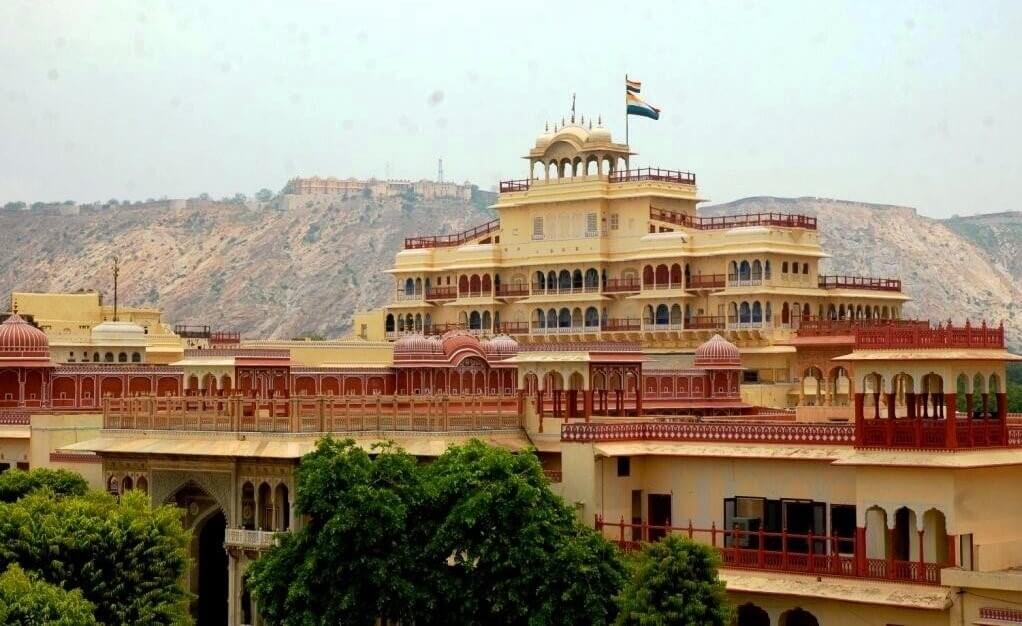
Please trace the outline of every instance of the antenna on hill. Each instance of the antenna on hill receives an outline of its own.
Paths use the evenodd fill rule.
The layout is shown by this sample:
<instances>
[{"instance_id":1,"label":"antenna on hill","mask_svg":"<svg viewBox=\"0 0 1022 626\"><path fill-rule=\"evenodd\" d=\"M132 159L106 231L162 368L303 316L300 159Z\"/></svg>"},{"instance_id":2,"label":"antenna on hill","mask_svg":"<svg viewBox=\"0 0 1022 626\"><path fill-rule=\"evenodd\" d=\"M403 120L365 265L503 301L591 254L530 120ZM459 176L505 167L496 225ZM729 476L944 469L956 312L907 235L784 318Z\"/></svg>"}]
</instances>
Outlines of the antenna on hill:
<instances>
[{"instance_id":1,"label":"antenna on hill","mask_svg":"<svg viewBox=\"0 0 1022 626\"><path fill-rule=\"evenodd\" d=\"M118 322L118 288L119 266L119 259L117 256L113 256L113 283L114 289L113 312L113 321Z\"/></svg>"},{"instance_id":2,"label":"antenna on hill","mask_svg":"<svg viewBox=\"0 0 1022 626\"><path fill-rule=\"evenodd\" d=\"M443 166L442 157L438 161L438 175L437 181L442 183L444 181Z\"/></svg>"}]
</instances>

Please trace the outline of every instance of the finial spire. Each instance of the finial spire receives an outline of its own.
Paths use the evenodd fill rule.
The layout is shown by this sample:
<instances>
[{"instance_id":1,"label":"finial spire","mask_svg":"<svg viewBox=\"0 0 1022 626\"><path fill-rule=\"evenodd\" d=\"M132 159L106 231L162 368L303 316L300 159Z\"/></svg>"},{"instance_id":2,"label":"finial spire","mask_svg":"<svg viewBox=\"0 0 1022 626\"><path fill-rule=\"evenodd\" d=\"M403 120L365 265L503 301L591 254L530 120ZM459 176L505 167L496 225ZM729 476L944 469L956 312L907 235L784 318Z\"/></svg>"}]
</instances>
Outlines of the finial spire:
<instances>
[{"instance_id":1,"label":"finial spire","mask_svg":"<svg viewBox=\"0 0 1022 626\"><path fill-rule=\"evenodd\" d=\"M571 123L575 125L576 105L576 95L573 91L572 97L571 116Z\"/></svg>"},{"instance_id":2,"label":"finial spire","mask_svg":"<svg viewBox=\"0 0 1022 626\"><path fill-rule=\"evenodd\" d=\"M549 133L549 121L545 122L544 132L547 133Z\"/></svg>"}]
</instances>

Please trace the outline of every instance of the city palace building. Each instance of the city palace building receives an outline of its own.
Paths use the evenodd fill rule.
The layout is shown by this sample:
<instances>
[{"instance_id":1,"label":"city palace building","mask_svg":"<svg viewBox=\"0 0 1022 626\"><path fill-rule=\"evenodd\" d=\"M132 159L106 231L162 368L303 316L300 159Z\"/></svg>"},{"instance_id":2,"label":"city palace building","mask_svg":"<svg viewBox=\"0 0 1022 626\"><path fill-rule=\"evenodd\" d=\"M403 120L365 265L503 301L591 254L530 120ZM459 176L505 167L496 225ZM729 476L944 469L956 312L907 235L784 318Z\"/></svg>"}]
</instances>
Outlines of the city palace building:
<instances>
[{"instance_id":1,"label":"city palace building","mask_svg":"<svg viewBox=\"0 0 1022 626\"><path fill-rule=\"evenodd\" d=\"M409 237L395 258L395 299L381 309L357 314L352 337L321 342L253 341L182 348L180 357L165 364L61 361L54 337L13 314L0 327L0 387L10 428L33 429L66 420L95 419L94 431L30 456L31 460L92 468L93 480L111 492L144 489L156 504L176 504L193 536L192 610L199 624L260 624L259 608L244 587L243 571L283 534L302 527L294 508L295 468L325 432L352 438L367 448L390 439L424 461L473 436L516 452L537 454L552 485L583 520L626 551L669 534L687 536L717 550L738 626L1022 624L1022 503L1009 492L1022 478L1022 417L1007 413L1006 365L1021 358L1006 350L1003 327L979 321L935 322L903 319L904 292L898 279L820 274L821 248L814 216L773 213L711 217L700 215L695 174L669 169L631 167L635 154L604 130L573 123L542 134L526 154L529 177L501 182L495 220L461 233ZM120 374L120 387L100 378Z\"/></svg>"}]
</instances>

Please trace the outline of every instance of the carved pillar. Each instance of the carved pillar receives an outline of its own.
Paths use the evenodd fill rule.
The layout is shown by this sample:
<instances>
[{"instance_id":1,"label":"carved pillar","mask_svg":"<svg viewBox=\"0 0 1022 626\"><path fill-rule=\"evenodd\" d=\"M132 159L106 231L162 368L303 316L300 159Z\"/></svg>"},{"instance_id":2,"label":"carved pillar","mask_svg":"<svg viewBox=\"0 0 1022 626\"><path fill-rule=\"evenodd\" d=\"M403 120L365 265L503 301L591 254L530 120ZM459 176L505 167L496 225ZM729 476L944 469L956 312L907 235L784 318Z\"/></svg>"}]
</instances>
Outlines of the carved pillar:
<instances>
[{"instance_id":1,"label":"carved pillar","mask_svg":"<svg viewBox=\"0 0 1022 626\"><path fill-rule=\"evenodd\" d=\"M864 436L863 432L864 424L864 393L855 393L854 398L855 437L855 443L860 446L864 444Z\"/></svg>"},{"instance_id":2,"label":"carved pillar","mask_svg":"<svg viewBox=\"0 0 1022 626\"><path fill-rule=\"evenodd\" d=\"M947 436L947 446L950 448L958 448L957 431L957 421L955 417L956 403L956 393L943 394L945 403L944 405L946 412L945 424Z\"/></svg>"},{"instance_id":3,"label":"carved pillar","mask_svg":"<svg viewBox=\"0 0 1022 626\"><path fill-rule=\"evenodd\" d=\"M887 407L887 418L893 421L896 417L896 393L886 393Z\"/></svg>"}]
</instances>

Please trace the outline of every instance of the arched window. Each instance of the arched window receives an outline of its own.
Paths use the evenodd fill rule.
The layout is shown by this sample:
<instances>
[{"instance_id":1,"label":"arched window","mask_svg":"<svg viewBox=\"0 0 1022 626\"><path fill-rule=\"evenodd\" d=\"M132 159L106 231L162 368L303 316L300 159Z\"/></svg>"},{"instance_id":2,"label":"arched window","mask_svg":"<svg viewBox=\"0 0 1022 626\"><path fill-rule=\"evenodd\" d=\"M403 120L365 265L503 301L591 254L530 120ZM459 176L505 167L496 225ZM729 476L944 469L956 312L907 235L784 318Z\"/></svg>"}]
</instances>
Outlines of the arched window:
<instances>
[{"instance_id":1,"label":"arched window","mask_svg":"<svg viewBox=\"0 0 1022 626\"><path fill-rule=\"evenodd\" d=\"M141 356L139 352L133 352L131 356L131 362L136 363L140 363L141 361Z\"/></svg>"},{"instance_id":2,"label":"arched window","mask_svg":"<svg viewBox=\"0 0 1022 626\"><path fill-rule=\"evenodd\" d=\"M398 332L402 332L405 331L405 320L404 316L400 315L397 317L398 331Z\"/></svg>"},{"instance_id":3,"label":"arched window","mask_svg":"<svg viewBox=\"0 0 1022 626\"><path fill-rule=\"evenodd\" d=\"M99 362L100 360L100 356L98 352L94 352L93 355L92 361L95 362Z\"/></svg>"},{"instance_id":4,"label":"arched window","mask_svg":"<svg viewBox=\"0 0 1022 626\"><path fill-rule=\"evenodd\" d=\"M808 262L803 264L803 269L802 273L805 275L809 275L809 266Z\"/></svg>"},{"instance_id":5,"label":"arched window","mask_svg":"<svg viewBox=\"0 0 1022 626\"><path fill-rule=\"evenodd\" d=\"M595 290L599 285L599 274L595 268L589 268L586 272L584 281L586 290Z\"/></svg>"},{"instance_id":6,"label":"arched window","mask_svg":"<svg viewBox=\"0 0 1022 626\"><path fill-rule=\"evenodd\" d=\"M421 332L422 328L422 319L421 314L416 313L415 318L414 317L415 330Z\"/></svg>"},{"instance_id":7,"label":"arched window","mask_svg":"<svg viewBox=\"0 0 1022 626\"><path fill-rule=\"evenodd\" d=\"M481 317L479 311L472 311L469 316L469 328L472 330L477 330L481 328Z\"/></svg>"},{"instance_id":8,"label":"arched window","mask_svg":"<svg viewBox=\"0 0 1022 626\"><path fill-rule=\"evenodd\" d=\"M583 326L583 315L581 309L576 307L572 312L572 327L578 328Z\"/></svg>"},{"instance_id":9,"label":"arched window","mask_svg":"<svg viewBox=\"0 0 1022 626\"><path fill-rule=\"evenodd\" d=\"M599 326L599 313L595 307L588 307L585 312L585 327L591 328Z\"/></svg>"},{"instance_id":10,"label":"arched window","mask_svg":"<svg viewBox=\"0 0 1022 626\"><path fill-rule=\"evenodd\" d=\"M481 290L484 295L492 293L492 285L491 278L489 274L483 274L481 282Z\"/></svg>"},{"instance_id":11,"label":"arched window","mask_svg":"<svg viewBox=\"0 0 1022 626\"><path fill-rule=\"evenodd\" d=\"M751 310L750 306L748 302L741 302L739 309L739 322L744 324L745 323L751 323Z\"/></svg>"},{"instance_id":12,"label":"arched window","mask_svg":"<svg viewBox=\"0 0 1022 626\"><path fill-rule=\"evenodd\" d=\"M118 354L118 362L127 362L128 360L127 354L123 352L122 352Z\"/></svg>"},{"instance_id":13,"label":"arched window","mask_svg":"<svg viewBox=\"0 0 1022 626\"><path fill-rule=\"evenodd\" d=\"M407 278L405 282L405 295L410 296L414 294L414 280L411 278Z\"/></svg>"},{"instance_id":14,"label":"arched window","mask_svg":"<svg viewBox=\"0 0 1022 626\"><path fill-rule=\"evenodd\" d=\"M781 321L782 324L789 324L791 319L789 306L787 302L782 304Z\"/></svg>"},{"instance_id":15,"label":"arched window","mask_svg":"<svg viewBox=\"0 0 1022 626\"><path fill-rule=\"evenodd\" d=\"M669 322L669 310L666 304L659 304L656 309L656 316L655 321L656 325L667 325Z\"/></svg>"},{"instance_id":16,"label":"arched window","mask_svg":"<svg viewBox=\"0 0 1022 626\"><path fill-rule=\"evenodd\" d=\"M423 330L428 333L429 333L432 328L432 322L430 313L426 313L424 317L423 326Z\"/></svg>"},{"instance_id":17,"label":"arched window","mask_svg":"<svg viewBox=\"0 0 1022 626\"><path fill-rule=\"evenodd\" d=\"M748 261L744 260L740 263L738 272L739 276L739 280L744 281L750 280L751 276L751 267Z\"/></svg>"},{"instance_id":18,"label":"arched window","mask_svg":"<svg viewBox=\"0 0 1022 626\"><path fill-rule=\"evenodd\" d=\"M542 309L535 309L535 323L538 328L543 329L546 325L545 314Z\"/></svg>"},{"instance_id":19,"label":"arched window","mask_svg":"<svg viewBox=\"0 0 1022 626\"><path fill-rule=\"evenodd\" d=\"M542 291L546 289L546 278L544 273L540 271L536 271L536 283L535 288Z\"/></svg>"},{"instance_id":20,"label":"arched window","mask_svg":"<svg viewBox=\"0 0 1022 626\"><path fill-rule=\"evenodd\" d=\"M577 269L573 271L572 280L572 288L575 290L581 290L583 287L583 275L581 270Z\"/></svg>"},{"instance_id":21,"label":"arched window","mask_svg":"<svg viewBox=\"0 0 1022 626\"><path fill-rule=\"evenodd\" d=\"M771 279L771 264L769 260L764 261L764 268L763 273L764 275L764 279L769 280Z\"/></svg>"},{"instance_id":22,"label":"arched window","mask_svg":"<svg viewBox=\"0 0 1022 626\"><path fill-rule=\"evenodd\" d=\"M561 270L558 276L558 287L559 291L564 292L569 292L571 288L572 282L571 273L567 270Z\"/></svg>"},{"instance_id":23,"label":"arched window","mask_svg":"<svg viewBox=\"0 0 1022 626\"><path fill-rule=\"evenodd\" d=\"M751 318L752 323L762 323L762 306L759 301L755 301L752 306L752 314L751 312L752 320Z\"/></svg>"},{"instance_id":24,"label":"arched window","mask_svg":"<svg viewBox=\"0 0 1022 626\"><path fill-rule=\"evenodd\" d=\"M729 280L733 281L738 280L738 266L736 261L731 261L729 265Z\"/></svg>"},{"instance_id":25,"label":"arched window","mask_svg":"<svg viewBox=\"0 0 1022 626\"><path fill-rule=\"evenodd\" d=\"M670 310L670 324L673 326L679 326L682 322L682 308L677 304L673 304Z\"/></svg>"},{"instance_id":26,"label":"arched window","mask_svg":"<svg viewBox=\"0 0 1022 626\"><path fill-rule=\"evenodd\" d=\"M558 318L558 326L561 328L570 328L571 324L571 312L566 308L562 308L559 313Z\"/></svg>"},{"instance_id":27,"label":"arched window","mask_svg":"<svg viewBox=\"0 0 1022 626\"><path fill-rule=\"evenodd\" d=\"M460 294L467 294L469 290L469 278L465 275L460 275L458 282L458 289Z\"/></svg>"},{"instance_id":28,"label":"arched window","mask_svg":"<svg viewBox=\"0 0 1022 626\"><path fill-rule=\"evenodd\" d=\"M789 262L785 261L782 264L782 274L787 274L788 272L788 263Z\"/></svg>"},{"instance_id":29,"label":"arched window","mask_svg":"<svg viewBox=\"0 0 1022 626\"><path fill-rule=\"evenodd\" d=\"M751 274L750 276L751 280L762 280L762 263L757 259L753 261L751 269Z\"/></svg>"},{"instance_id":30,"label":"arched window","mask_svg":"<svg viewBox=\"0 0 1022 626\"><path fill-rule=\"evenodd\" d=\"M644 309L643 322L646 325L652 325L654 321L654 311L651 305L647 305Z\"/></svg>"},{"instance_id":31,"label":"arched window","mask_svg":"<svg viewBox=\"0 0 1022 626\"><path fill-rule=\"evenodd\" d=\"M670 271L670 281L673 286L680 286L682 279L682 275L681 266L678 264L672 264Z\"/></svg>"},{"instance_id":32,"label":"arched window","mask_svg":"<svg viewBox=\"0 0 1022 626\"><path fill-rule=\"evenodd\" d=\"M736 302L729 303L728 323L738 323L738 308Z\"/></svg>"},{"instance_id":33,"label":"arched window","mask_svg":"<svg viewBox=\"0 0 1022 626\"><path fill-rule=\"evenodd\" d=\"M479 275L473 274L470 279L469 284L470 282L469 290L471 294L479 294L481 290L481 286L480 279Z\"/></svg>"},{"instance_id":34,"label":"arched window","mask_svg":"<svg viewBox=\"0 0 1022 626\"><path fill-rule=\"evenodd\" d=\"M646 265L643 269L642 279L644 287L654 286L654 271L651 265Z\"/></svg>"},{"instance_id":35,"label":"arched window","mask_svg":"<svg viewBox=\"0 0 1022 626\"><path fill-rule=\"evenodd\" d=\"M557 328L559 319L557 310L552 308L548 310L546 320L547 324L547 328Z\"/></svg>"},{"instance_id":36,"label":"arched window","mask_svg":"<svg viewBox=\"0 0 1022 626\"><path fill-rule=\"evenodd\" d=\"M492 319L490 311L484 311L482 315L482 328L488 330L492 330Z\"/></svg>"},{"instance_id":37,"label":"arched window","mask_svg":"<svg viewBox=\"0 0 1022 626\"><path fill-rule=\"evenodd\" d=\"M669 271L667 266L663 264L656 266L655 275L655 282L657 286L667 285L669 281Z\"/></svg>"},{"instance_id":38,"label":"arched window","mask_svg":"<svg viewBox=\"0 0 1022 626\"><path fill-rule=\"evenodd\" d=\"M394 332L395 328L395 323L393 314L387 314L385 321L385 331L389 333L390 332Z\"/></svg>"},{"instance_id":39,"label":"arched window","mask_svg":"<svg viewBox=\"0 0 1022 626\"><path fill-rule=\"evenodd\" d=\"M764 320L769 323L772 322L772 307L770 302L765 303L765 309Z\"/></svg>"}]
</instances>

